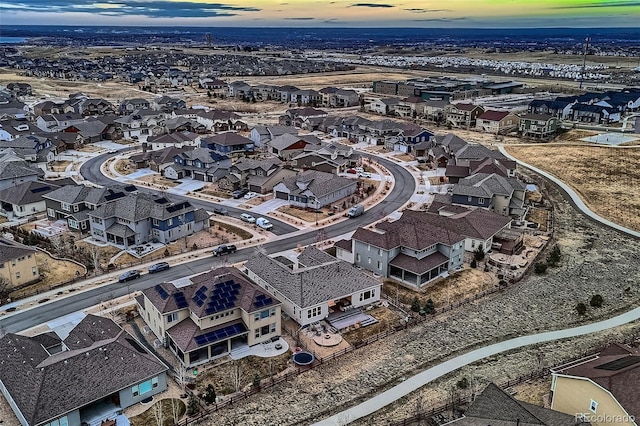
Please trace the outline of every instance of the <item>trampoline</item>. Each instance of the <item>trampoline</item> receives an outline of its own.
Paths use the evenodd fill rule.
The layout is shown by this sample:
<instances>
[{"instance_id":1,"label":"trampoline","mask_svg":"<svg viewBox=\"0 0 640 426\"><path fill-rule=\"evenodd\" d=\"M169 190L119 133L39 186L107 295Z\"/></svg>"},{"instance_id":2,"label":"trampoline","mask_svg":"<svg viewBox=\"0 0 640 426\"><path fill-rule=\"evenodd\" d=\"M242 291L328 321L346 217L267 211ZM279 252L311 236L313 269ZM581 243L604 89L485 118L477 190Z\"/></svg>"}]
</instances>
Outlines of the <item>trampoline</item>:
<instances>
[{"instance_id":1,"label":"trampoline","mask_svg":"<svg viewBox=\"0 0 640 426\"><path fill-rule=\"evenodd\" d=\"M308 365L312 364L315 360L315 359L314 355L308 352L302 351L301 352L295 353L292 357L293 362L298 365Z\"/></svg>"}]
</instances>

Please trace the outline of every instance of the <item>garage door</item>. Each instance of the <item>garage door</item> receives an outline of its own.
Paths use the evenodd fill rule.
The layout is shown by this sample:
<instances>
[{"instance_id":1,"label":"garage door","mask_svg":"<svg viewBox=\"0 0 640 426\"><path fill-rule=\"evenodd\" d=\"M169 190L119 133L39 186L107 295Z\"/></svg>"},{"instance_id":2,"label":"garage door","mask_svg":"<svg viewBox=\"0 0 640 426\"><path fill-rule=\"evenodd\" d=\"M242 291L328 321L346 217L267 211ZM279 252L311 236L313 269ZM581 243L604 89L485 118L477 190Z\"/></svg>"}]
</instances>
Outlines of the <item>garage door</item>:
<instances>
[{"instance_id":1,"label":"garage door","mask_svg":"<svg viewBox=\"0 0 640 426\"><path fill-rule=\"evenodd\" d=\"M277 191L276 190L275 197L279 199L288 200L288 194L283 192Z\"/></svg>"}]
</instances>

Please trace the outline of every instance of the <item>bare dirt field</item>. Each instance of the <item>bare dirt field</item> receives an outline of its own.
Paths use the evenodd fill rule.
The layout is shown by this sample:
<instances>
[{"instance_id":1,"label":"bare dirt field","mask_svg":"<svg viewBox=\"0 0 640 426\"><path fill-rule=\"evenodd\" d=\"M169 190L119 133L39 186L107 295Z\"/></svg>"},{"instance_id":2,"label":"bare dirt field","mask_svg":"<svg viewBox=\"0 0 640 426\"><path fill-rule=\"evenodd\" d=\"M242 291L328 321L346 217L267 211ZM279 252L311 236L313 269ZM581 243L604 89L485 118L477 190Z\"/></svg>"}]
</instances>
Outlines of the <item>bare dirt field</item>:
<instances>
[{"instance_id":1,"label":"bare dirt field","mask_svg":"<svg viewBox=\"0 0 640 426\"><path fill-rule=\"evenodd\" d=\"M71 161L54 161L47 164L52 171L57 172L64 172L66 168L70 163L71 165Z\"/></svg>"},{"instance_id":2,"label":"bare dirt field","mask_svg":"<svg viewBox=\"0 0 640 426\"><path fill-rule=\"evenodd\" d=\"M135 166L130 160L126 159L119 159L115 161L114 168L119 174L123 175L127 175L133 173L135 170Z\"/></svg>"},{"instance_id":3,"label":"bare dirt field","mask_svg":"<svg viewBox=\"0 0 640 426\"><path fill-rule=\"evenodd\" d=\"M174 187L180 184L178 182L168 179L156 174L148 175L140 177L137 180L139 181L151 183L155 185L161 185L167 187Z\"/></svg>"},{"instance_id":4,"label":"bare dirt field","mask_svg":"<svg viewBox=\"0 0 640 426\"><path fill-rule=\"evenodd\" d=\"M511 146L506 148L510 154L532 165L552 174L573 188L590 208L599 215L619 224L640 231L640 173L637 166L640 162L640 149L592 146L556 146L547 144L531 146Z\"/></svg>"},{"instance_id":5,"label":"bare dirt field","mask_svg":"<svg viewBox=\"0 0 640 426\"><path fill-rule=\"evenodd\" d=\"M361 327L341 334L345 340L353 344L374 335L385 331L400 323L401 317L395 311L390 308L380 306L365 313L372 316L378 320L378 323L364 327Z\"/></svg>"}]
</instances>

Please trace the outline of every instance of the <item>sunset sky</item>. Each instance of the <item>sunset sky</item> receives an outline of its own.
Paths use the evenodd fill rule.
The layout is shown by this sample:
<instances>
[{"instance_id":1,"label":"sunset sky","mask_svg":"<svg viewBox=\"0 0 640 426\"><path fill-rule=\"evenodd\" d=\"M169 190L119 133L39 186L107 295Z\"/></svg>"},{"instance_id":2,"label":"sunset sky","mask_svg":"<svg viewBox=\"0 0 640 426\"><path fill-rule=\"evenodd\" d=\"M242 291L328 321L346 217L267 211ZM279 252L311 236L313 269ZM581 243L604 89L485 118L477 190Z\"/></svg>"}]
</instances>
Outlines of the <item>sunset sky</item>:
<instances>
[{"instance_id":1,"label":"sunset sky","mask_svg":"<svg viewBox=\"0 0 640 426\"><path fill-rule=\"evenodd\" d=\"M638 27L640 20L640 0L446 0L255 0L10 0L0 2L0 25L114 25L181 26L324 27L331 26L354 27L515 27Z\"/></svg>"}]
</instances>

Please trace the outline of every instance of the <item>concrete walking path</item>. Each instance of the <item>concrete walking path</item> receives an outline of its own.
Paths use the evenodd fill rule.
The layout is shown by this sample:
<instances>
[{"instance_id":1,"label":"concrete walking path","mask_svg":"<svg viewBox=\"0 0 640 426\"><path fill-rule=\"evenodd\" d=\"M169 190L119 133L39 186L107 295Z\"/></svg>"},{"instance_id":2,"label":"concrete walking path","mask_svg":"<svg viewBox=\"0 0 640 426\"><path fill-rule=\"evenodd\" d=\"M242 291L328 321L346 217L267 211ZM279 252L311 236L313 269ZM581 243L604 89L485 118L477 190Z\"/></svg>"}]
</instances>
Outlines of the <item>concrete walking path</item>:
<instances>
[{"instance_id":1,"label":"concrete walking path","mask_svg":"<svg viewBox=\"0 0 640 426\"><path fill-rule=\"evenodd\" d=\"M366 416L392 403L431 382L443 376L460 368L488 357L527 346L590 334L606 330L632 322L640 319L640 307L618 316L598 322L568 329L554 331L519 337L490 345L464 354L451 359L426 370L406 380L400 384L364 402L344 411L314 424L312 426L333 426L344 425Z\"/></svg>"}]
</instances>

